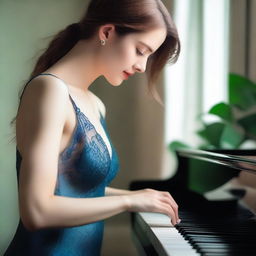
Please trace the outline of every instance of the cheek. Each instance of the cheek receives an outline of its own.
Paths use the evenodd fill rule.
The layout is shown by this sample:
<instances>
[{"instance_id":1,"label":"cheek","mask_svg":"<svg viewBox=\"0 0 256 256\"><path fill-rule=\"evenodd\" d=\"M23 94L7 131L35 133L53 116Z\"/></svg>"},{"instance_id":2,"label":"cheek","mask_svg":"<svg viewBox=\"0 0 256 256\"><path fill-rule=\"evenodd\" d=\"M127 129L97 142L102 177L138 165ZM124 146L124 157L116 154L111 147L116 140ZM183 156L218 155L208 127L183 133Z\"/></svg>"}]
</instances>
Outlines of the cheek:
<instances>
[{"instance_id":1,"label":"cheek","mask_svg":"<svg viewBox=\"0 0 256 256\"><path fill-rule=\"evenodd\" d=\"M133 64L134 56L134 52L133 48L126 45L120 45L114 49L112 56L112 63L114 60L114 63L113 64L120 69L131 69L131 67Z\"/></svg>"}]
</instances>

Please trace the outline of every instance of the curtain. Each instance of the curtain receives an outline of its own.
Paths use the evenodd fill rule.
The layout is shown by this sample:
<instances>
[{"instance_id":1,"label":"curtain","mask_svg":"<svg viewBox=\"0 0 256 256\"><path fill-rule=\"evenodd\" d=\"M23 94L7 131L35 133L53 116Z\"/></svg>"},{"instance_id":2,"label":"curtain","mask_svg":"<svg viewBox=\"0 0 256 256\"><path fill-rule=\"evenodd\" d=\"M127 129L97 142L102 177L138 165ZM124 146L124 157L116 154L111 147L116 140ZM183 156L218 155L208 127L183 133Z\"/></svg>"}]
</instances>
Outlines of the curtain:
<instances>
[{"instance_id":1,"label":"curtain","mask_svg":"<svg viewBox=\"0 0 256 256\"><path fill-rule=\"evenodd\" d=\"M255 29L256 23L256 1L252 0L247 0L243 1L239 0L232 0L230 8L231 12L230 40L230 71L244 76L256 82L256 33Z\"/></svg>"},{"instance_id":2,"label":"curtain","mask_svg":"<svg viewBox=\"0 0 256 256\"><path fill-rule=\"evenodd\" d=\"M171 141L178 140L196 148L201 142L196 132L201 126L198 116L203 113L207 112L211 106L221 101L226 101L227 88L229 27L229 0L192 0L176 0L174 3L174 17L181 40L181 54L179 60L175 65L166 67L165 72L165 100L166 104L165 121L165 141L166 147ZM174 157L167 151L164 158L165 163L163 173L166 176L173 174L176 168Z\"/></svg>"}]
</instances>

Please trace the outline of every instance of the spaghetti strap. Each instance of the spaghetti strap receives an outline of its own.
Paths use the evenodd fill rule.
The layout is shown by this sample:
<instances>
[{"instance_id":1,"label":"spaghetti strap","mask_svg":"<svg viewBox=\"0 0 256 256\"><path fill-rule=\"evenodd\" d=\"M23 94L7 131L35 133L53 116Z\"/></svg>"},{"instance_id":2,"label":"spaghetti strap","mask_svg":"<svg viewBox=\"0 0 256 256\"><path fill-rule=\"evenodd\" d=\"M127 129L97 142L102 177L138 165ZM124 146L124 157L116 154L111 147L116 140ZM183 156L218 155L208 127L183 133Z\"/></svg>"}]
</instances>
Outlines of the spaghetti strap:
<instances>
[{"instance_id":1,"label":"spaghetti strap","mask_svg":"<svg viewBox=\"0 0 256 256\"><path fill-rule=\"evenodd\" d=\"M66 82L57 76L51 73L41 73L39 74L38 75L38 76L43 75L47 75L52 76L58 79L67 87L67 88L69 92L69 88L68 85L65 83ZM69 94L70 96L70 93Z\"/></svg>"},{"instance_id":2,"label":"spaghetti strap","mask_svg":"<svg viewBox=\"0 0 256 256\"><path fill-rule=\"evenodd\" d=\"M68 86L64 80L55 75L51 73L40 73L36 75L31 78L26 84L26 85L30 83L28 82L30 82L35 78L41 75L47 75L52 76L58 79L67 87L70 99L72 103L72 105L73 105L76 112L77 113L81 112L80 111L80 108L78 107L70 94Z\"/></svg>"},{"instance_id":3,"label":"spaghetti strap","mask_svg":"<svg viewBox=\"0 0 256 256\"><path fill-rule=\"evenodd\" d=\"M54 77L60 80L67 86L67 85L62 79L55 75L50 73L40 73L36 75L29 79L28 83L27 81L25 85L29 84L33 79L41 75L49 75Z\"/></svg>"},{"instance_id":4,"label":"spaghetti strap","mask_svg":"<svg viewBox=\"0 0 256 256\"><path fill-rule=\"evenodd\" d=\"M51 73L41 73L38 75L49 75L54 77L60 80L66 85L66 84L62 79L55 75Z\"/></svg>"},{"instance_id":5,"label":"spaghetti strap","mask_svg":"<svg viewBox=\"0 0 256 256\"><path fill-rule=\"evenodd\" d=\"M64 83L68 90L70 99L72 103L72 104L74 107L76 112L78 113L80 112L80 108L78 107L70 94L68 86L64 80L55 75L51 73L41 73L38 75L49 75L54 77L60 80Z\"/></svg>"}]
</instances>

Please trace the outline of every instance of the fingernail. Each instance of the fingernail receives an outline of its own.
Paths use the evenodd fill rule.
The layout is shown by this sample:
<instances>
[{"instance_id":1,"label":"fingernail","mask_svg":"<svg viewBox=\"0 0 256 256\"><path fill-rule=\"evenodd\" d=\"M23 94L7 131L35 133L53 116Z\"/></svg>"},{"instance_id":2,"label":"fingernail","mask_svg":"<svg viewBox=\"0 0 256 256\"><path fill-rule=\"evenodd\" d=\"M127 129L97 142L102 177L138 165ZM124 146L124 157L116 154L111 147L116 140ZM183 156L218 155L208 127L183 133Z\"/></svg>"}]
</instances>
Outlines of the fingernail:
<instances>
[{"instance_id":1,"label":"fingernail","mask_svg":"<svg viewBox=\"0 0 256 256\"><path fill-rule=\"evenodd\" d=\"M181 221L181 219L178 219L177 223L178 225Z\"/></svg>"}]
</instances>

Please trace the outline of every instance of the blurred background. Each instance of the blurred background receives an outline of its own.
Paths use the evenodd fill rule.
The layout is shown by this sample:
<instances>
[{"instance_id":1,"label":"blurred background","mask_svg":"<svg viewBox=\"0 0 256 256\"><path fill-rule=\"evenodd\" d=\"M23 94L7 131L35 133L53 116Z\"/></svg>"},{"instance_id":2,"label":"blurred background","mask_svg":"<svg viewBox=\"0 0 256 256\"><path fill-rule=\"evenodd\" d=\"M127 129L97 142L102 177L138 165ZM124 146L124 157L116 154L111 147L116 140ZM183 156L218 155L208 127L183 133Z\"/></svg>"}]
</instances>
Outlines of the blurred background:
<instances>
[{"instance_id":1,"label":"blurred background","mask_svg":"<svg viewBox=\"0 0 256 256\"><path fill-rule=\"evenodd\" d=\"M198 118L202 113L206 113L213 105L222 102L228 102L229 78L230 73L236 74L252 81L256 81L256 7L256 0L163 0L174 19L181 39L181 54L177 63L173 66L167 65L157 86L158 91L165 103L164 107L160 106L147 92L146 80L143 75L136 75L118 87L113 87L107 83L105 79L100 78L89 88L102 99L106 106L106 119L110 135L119 155L120 161L120 170L118 175L112 183L111 187L127 189L132 180L166 179L174 175L176 166L175 160L168 147L172 141L179 140L196 148L202 143L202 139L197 135L196 131L203 127L202 119ZM88 3L86 0L54 0L37 1L27 0L0 0L0 25L1 29L0 46L1 55L0 62L0 256L13 238L19 219L17 196L17 189L15 143L10 141L14 135L14 129L10 127L10 122L16 113L18 104L18 93L23 84L28 78L37 58L47 45L52 36L69 24L78 21L85 11ZM136 250L131 237L130 218L129 213L123 213L106 220L105 234L103 244L102 255L136 255ZM251 140L242 147L255 147L255 142ZM210 117L204 122L213 122Z\"/></svg>"}]
</instances>

